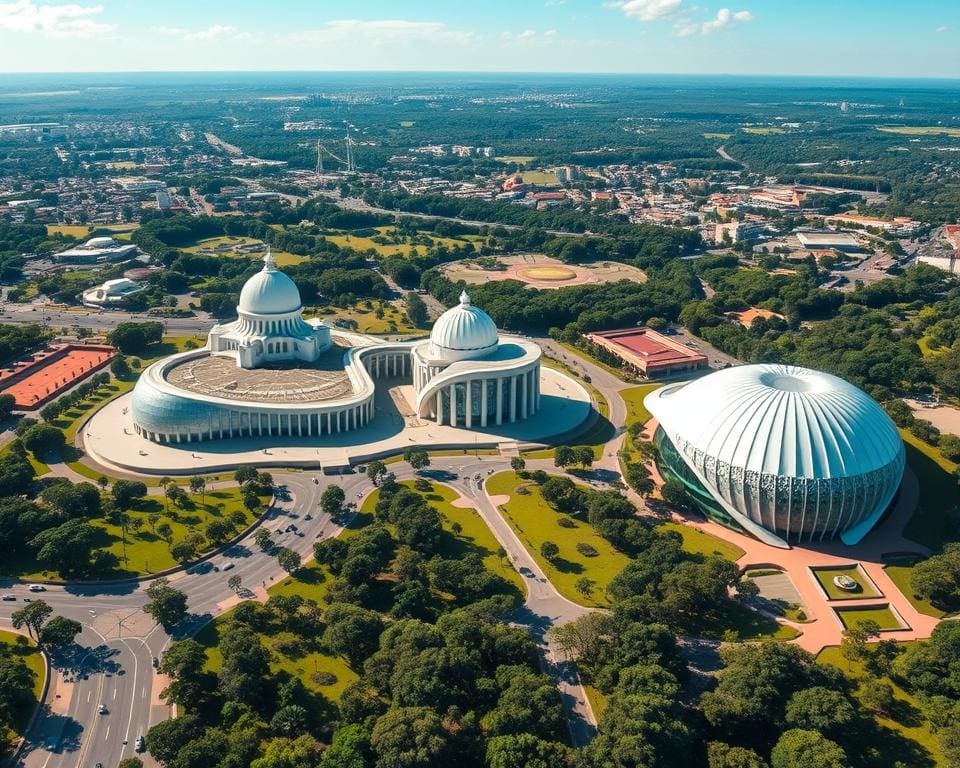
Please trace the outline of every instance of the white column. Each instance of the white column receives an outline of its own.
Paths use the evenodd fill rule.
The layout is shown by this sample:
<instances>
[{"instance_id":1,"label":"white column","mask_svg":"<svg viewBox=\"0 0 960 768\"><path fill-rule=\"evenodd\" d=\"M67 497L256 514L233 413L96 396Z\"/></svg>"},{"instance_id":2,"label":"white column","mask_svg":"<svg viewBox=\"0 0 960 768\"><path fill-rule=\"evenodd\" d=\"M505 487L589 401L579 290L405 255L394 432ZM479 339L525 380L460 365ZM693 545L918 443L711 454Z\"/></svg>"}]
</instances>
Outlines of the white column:
<instances>
[{"instance_id":1,"label":"white column","mask_svg":"<svg viewBox=\"0 0 960 768\"><path fill-rule=\"evenodd\" d=\"M510 376L510 423L516 422L517 389L517 376Z\"/></svg>"},{"instance_id":2,"label":"white column","mask_svg":"<svg viewBox=\"0 0 960 768\"><path fill-rule=\"evenodd\" d=\"M487 427L488 405L487 407L488 399L488 378L483 378L481 386L481 411L480 409L481 427L483 428Z\"/></svg>"},{"instance_id":3,"label":"white column","mask_svg":"<svg viewBox=\"0 0 960 768\"><path fill-rule=\"evenodd\" d=\"M496 378L496 413L495 422L498 426L502 424L502 412L503 390L503 377Z\"/></svg>"},{"instance_id":4,"label":"white column","mask_svg":"<svg viewBox=\"0 0 960 768\"><path fill-rule=\"evenodd\" d=\"M456 384L450 384L449 388L450 418L449 422L451 426L457 426L457 409Z\"/></svg>"},{"instance_id":5,"label":"white column","mask_svg":"<svg viewBox=\"0 0 960 768\"><path fill-rule=\"evenodd\" d=\"M521 391L520 412L521 419L527 419L528 403L528 379L526 373L522 374L520 374L520 387Z\"/></svg>"},{"instance_id":6,"label":"white column","mask_svg":"<svg viewBox=\"0 0 960 768\"><path fill-rule=\"evenodd\" d=\"M439 390L436 392L435 399L436 422L439 426L443 424L443 413L442 392L443 391Z\"/></svg>"},{"instance_id":7,"label":"white column","mask_svg":"<svg viewBox=\"0 0 960 768\"><path fill-rule=\"evenodd\" d=\"M472 428L472 413L473 387L474 381L471 379L465 383L465 424L468 429Z\"/></svg>"}]
</instances>

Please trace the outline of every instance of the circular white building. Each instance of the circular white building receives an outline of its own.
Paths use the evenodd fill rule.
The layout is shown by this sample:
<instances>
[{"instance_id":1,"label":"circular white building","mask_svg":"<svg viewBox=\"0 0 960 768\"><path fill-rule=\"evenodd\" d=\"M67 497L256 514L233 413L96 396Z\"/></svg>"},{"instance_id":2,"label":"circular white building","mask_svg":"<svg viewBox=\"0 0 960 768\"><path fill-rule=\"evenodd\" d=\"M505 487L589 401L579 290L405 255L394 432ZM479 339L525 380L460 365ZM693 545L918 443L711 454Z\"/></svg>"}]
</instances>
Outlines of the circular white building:
<instances>
[{"instance_id":1,"label":"circular white building","mask_svg":"<svg viewBox=\"0 0 960 768\"><path fill-rule=\"evenodd\" d=\"M135 433L154 442L168 444L190 443L229 438L270 436L319 437L360 429L375 419L376 380L399 379L391 384L413 383L411 409L416 418L450 426L472 429L515 422L532 416L540 407L540 347L516 337L501 337L489 315L471 304L468 294L438 319L428 340L386 343L361 334L336 333L320 320L304 321L300 294L294 282L278 268L268 252L263 270L249 279L241 291L236 321L212 328L206 347L162 359L145 370L134 389L131 407Z\"/></svg>"},{"instance_id":2,"label":"circular white building","mask_svg":"<svg viewBox=\"0 0 960 768\"><path fill-rule=\"evenodd\" d=\"M664 477L681 480L704 513L721 523L741 528L768 543L784 547L790 542L822 541L839 535L845 544L857 544L884 514L897 493L905 466L905 449L895 425L877 403L857 387L832 375L804 368L779 365L746 365L718 371L691 382L666 386L648 395L644 403L659 423L655 437L660 453L658 464Z\"/></svg>"}]
</instances>

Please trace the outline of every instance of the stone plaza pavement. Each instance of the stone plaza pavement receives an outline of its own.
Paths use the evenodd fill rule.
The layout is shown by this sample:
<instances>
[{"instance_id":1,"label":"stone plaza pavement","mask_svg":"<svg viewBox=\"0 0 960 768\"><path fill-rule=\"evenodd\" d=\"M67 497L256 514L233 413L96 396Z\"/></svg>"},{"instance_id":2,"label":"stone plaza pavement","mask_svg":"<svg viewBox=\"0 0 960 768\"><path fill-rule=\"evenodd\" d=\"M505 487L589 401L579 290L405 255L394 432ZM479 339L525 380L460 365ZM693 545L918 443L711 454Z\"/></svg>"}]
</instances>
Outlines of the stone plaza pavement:
<instances>
[{"instance_id":1,"label":"stone plaza pavement","mask_svg":"<svg viewBox=\"0 0 960 768\"><path fill-rule=\"evenodd\" d=\"M524 421L479 429L465 429L417 419L409 405L412 388L398 379L393 385L377 392L375 420L365 428L320 438L256 437L171 445L154 443L136 434L130 410L131 395L124 395L102 408L79 431L83 448L94 461L108 468L155 474L172 475L231 470L242 464L255 464L260 466L346 468L349 464L398 453L409 447L437 449L490 448L505 444L539 444L577 429L591 416L591 396L582 385L560 372L544 367L541 371L541 405L537 413Z\"/></svg>"}]
</instances>

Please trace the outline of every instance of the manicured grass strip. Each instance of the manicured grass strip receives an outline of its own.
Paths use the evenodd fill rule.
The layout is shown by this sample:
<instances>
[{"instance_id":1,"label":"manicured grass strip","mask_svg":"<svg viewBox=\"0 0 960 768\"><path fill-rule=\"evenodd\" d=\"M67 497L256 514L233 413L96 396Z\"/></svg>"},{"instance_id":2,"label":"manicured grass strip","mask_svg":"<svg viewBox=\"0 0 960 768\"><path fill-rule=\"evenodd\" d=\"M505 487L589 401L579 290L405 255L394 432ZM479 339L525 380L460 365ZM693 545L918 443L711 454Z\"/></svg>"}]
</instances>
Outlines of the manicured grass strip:
<instances>
[{"instance_id":1,"label":"manicured grass strip","mask_svg":"<svg viewBox=\"0 0 960 768\"><path fill-rule=\"evenodd\" d=\"M510 501L501 506L501 512L552 583L563 596L574 602L591 606L606 606L610 604L605 592L611 581L628 563L629 559L596 533L588 523L572 519L573 527L562 527L558 522L568 516L559 514L543 499L539 487L521 480L512 472L504 472L491 476L486 482L489 495L510 495ZM560 552L554 560L549 561L540 554L542 543L550 541L558 545ZM575 584L583 576L593 581L593 586L588 596L576 590ZM591 557L585 556L576 549L578 544L590 545L598 555ZM529 490L529 495L518 494L516 489L522 485Z\"/></svg>"},{"instance_id":2,"label":"manicured grass strip","mask_svg":"<svg viewBox=\"0 0 960 768\"><path fill-rule=\"evenodd\" d=\"M915 595L911 581L913 565L906 564L898 565L893 564L885 566L885 571L900 591L920 613L939 618L945 616L947 613L935 607L930 601Z\"/></svg>"},{"instance_id":3,"label":"manicured grass strip","mask_svg":"<svg viewBox=\"0 0 960 768\"><path fill-rule=\"evenodd\" d=\"M659 383L651 383L625 389L619 392L627 407L627 414L626 423L628 426L634 423L645 423L652 417L643 402L644 398L651 392L660 388L663 385Z\"/></svg>"},{"instance_id":4,"label":"manicured grass strip","mask_svg":"<svg viewBox=\"0 0 960 768\"><path fill-rule=\"evenodd\" d=\"M904 627L888 606L865 607L846 606L834 609L845 627L851 629L868 621L873 621L883 630L896 630Z\"/></svg>"},{"instance_id":5,"label":"manicured grass strip","mask_svg":"<svg viewBox=\"0 0 960 768\"><path fill-rule=\"evenodd\" d=\"M33 687L34 705L38 701L43 688L45 671L42 657L35 643L27 637L8 631L0 630L0 648L4 653L9 652L23 660L33 675ZM5 754L7 745L13 746L14 741L21 736L34 710L34 706L30 706L13 713L14 725L13 732L4 733L0 729L0 759Z\"/></svg>"},{"instance_id":6,"label":"manicured grass strip","mask_svg":"<svg viewBox=\"0 0 960 768\"><path fill-rule=\"evenodd\" d=\"M857 567L839 568L823 567L813 569L814 576L830 598L834 600L843 600L881 597L881 593L874 588L872 584ZM852 591L843 590L833 583L834 578L841 575L850 577L859 584L859 589Z\"/></svg>"},{"instance_id":7,"label":"manicured grass strip","mask_svg":"<svg viewBox=\"0 0 960 768\"><path fill-rule=\"evenodd\" d=\"M705 556L717 554L731 561L736 561L745 554L744 550L715 536L698 530L692 526L669 521L661 524L657 527L663 530L670 530L678 532L683 538L683 550L689 553Z\"/></svg>"},{"instance_id":8,"label":"manicured grass strip","mask_svg":"<svg viewBox=\"0 0 960 768\"><path fill-rule=\"evenodd\" d=\"M906 537L925 545L935 552L940 550L945 540L950 540L950 516L946 513L955 503L957 485L953 474L958 465L948 460L934 447L924 442L906 430L899 430L906 446L907 463L917 476L920 492L919 506L903 532Z\"/></svg>"}]
</instances>

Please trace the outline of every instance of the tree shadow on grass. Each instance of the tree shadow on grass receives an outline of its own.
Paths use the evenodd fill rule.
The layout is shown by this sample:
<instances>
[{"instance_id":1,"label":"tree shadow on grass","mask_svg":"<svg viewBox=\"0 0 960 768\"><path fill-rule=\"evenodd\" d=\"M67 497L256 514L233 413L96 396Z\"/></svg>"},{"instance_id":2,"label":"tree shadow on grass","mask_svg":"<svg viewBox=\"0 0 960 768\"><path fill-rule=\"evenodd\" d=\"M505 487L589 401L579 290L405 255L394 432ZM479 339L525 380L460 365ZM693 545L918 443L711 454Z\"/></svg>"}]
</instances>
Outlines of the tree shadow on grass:
<instances>
[{"instance_id":1,"label":"tree shadow on grass","mask_svg":"<svg viewBox=\"0 0 960 768\"><path fill-rule=\"evenodd\" d=\"M571 561L561 557L557 557L550 561L554 568L561 573L568 574L582 574L586 569L582 564L574 561Z\"/></svg>"},{"instance_id":2,"label":"tree shadow on grass","mask_svg":"<svg viewBox=\"0 0 960 768\"><path fill-rule=\"evenodd\" d=\"M936 764L931 753L922 745L894 729L880 723L864 713L847 731L840 740L849 755L858 757L856 764L875 766L879 768L894 768L898 766L910 766L910 768L932 768Z\"/></svg>"}]
</instances>

